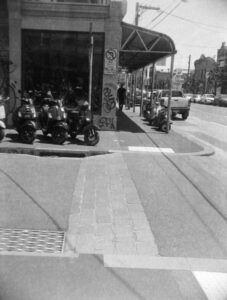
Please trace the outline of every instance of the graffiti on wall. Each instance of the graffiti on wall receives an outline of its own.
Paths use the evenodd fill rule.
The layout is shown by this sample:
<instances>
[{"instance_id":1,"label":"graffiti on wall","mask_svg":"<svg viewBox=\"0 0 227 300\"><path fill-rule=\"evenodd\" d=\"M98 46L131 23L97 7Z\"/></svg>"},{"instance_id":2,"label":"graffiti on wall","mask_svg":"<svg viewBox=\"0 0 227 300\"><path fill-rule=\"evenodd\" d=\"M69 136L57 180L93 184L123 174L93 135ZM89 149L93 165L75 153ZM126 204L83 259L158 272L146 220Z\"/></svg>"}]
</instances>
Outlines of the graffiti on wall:
<instances>
[{"instance_id":1,"label":"graffiti on wall","mask_svg":"<svg viewBox=\"0 0 227 300\"><path fill-rule=\"evenodd\" d=\"M110 83L106 83L103 90L103 113L106 114L110 114L113 112L115 115L116 101L116 87L114 84Z\"/></svg>"},{"instance_id":2,"label":"graffiti on wall","mask_svg":"<svg viewBox=\"0 0 227 300\"><path fill-rule=\"evenodd\" d=\"M111 89L109 87L105 87L103 93L104 97L103 98L103 108L106 113L110 113L114 108L115 110L116 104L115 98L114 96Z\"/></svg>"},{"instance_id":3,"label":"graffiti on wall","mask_svg":"<svg viewBox=\"0 0 227 300\"><path fill-rule=\"evenodd\" d=\"M96 115L95 114L93 120L95 125L101 130L109 130L111 131L116 130L117 125L116 124L116 117L111 117Z\"/></svg>"},{"instance_id":4,"label":"graffiti on wall","mask_svg":"<svg viewBox=\"0 0 227 300\"><path fill-rule=\"evenodd\" d=\"M99 120L99 123L98 124L100 129L102 129L115 130L115 126L116 127L114 123L115 118L101 116Z\"/></svg>"}]
</instances>

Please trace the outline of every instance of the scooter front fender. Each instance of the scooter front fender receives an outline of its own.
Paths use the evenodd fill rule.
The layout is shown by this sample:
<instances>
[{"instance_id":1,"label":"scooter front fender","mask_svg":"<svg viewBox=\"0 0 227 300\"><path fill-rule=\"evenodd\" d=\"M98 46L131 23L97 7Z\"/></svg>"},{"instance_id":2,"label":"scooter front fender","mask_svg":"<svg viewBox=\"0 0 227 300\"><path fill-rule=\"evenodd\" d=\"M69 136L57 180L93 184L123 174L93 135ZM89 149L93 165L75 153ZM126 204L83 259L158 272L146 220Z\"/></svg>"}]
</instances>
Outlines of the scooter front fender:
<instances>
[{"instance_id":1,"label":"scooter front fender","mask_svg":"<svg viewBox=\"0 0 227 300\"><path fill-rule=\"evenodd\" d=\"M6 129L6 126L4 122L0 120L0 128L2 129Z\"/></svg>"},{"instance_id":2,"label":"scooter front fender","mask_svg":"<svg viewBox=\"0 0 227 300\"><path fill-rule=\"evenodd\" d=\"M33 127L36 131L37 129L37 125L35 121L31 120L26 120L28 121L23 122L20 127L20 129L21 129L27 126Z\"/></svg>"},{"instance_id":3,"label":"scooter front fender","mask_svg":"<svg viewBox=\"0 0 227 300\"><path fill-rule=\"evenodd\" d=\"M61 127L65 129L67 131L69 131L69 127L67 123L66 122L60 121L61 122L56 122L52 127L52 128L55 127Z\"/></svg>"},{"instance_id":4,"label":"scooter front fender","mask_svg":"<svg viewBox=\"0 0 227 300\"><path fill-rule=\"evenodd\" d=\"M95 125L91 124L88 125L83 128L83 133L88 130L92 129L97 131L98 129L99 128Z\"/></svg>"}]
</instances>

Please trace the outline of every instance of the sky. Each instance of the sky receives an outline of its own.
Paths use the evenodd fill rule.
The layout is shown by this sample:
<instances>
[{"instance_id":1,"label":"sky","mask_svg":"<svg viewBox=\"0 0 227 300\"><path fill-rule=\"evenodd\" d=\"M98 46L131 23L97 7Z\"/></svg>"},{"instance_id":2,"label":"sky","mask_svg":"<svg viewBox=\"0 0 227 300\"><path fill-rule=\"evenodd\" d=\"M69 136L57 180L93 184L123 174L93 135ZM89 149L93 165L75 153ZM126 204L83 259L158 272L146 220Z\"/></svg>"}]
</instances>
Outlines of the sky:
<instances>
[{"instance_id":1,"label":"sky","mask_svg":"<svg viewBox=\"0 0 227 300\"><path fill-rule=\"evenodd\" d=\"M139 19L139 26L166 34L173 39L178 53L175 56L174 68L188 68L189 57L191 54L191 63L190 68L194 70L194 61L200 58L202 54L212 57L216 59L217 55L217 49L221 48L222 42L226 42L227 47L227 0L143 0L128 0L127 12L124 18L124 22L134 24L135 20L135 6L136 2L153 7L160 8L160 11L154 10L144 10ZM169 67L170 61L169 59L167 62L167 67ZM161 14L162 10L165 12Z\"/></svg>"}]
</instances>

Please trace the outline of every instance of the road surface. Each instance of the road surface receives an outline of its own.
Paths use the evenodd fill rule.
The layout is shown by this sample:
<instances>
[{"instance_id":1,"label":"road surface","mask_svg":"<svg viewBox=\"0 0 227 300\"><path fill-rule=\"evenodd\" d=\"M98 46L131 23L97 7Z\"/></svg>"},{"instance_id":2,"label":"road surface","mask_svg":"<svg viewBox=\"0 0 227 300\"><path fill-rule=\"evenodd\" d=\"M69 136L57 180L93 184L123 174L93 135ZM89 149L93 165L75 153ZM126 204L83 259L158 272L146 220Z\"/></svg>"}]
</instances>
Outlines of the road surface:
<instances>
[{"instance_id":1,"label":"road surface","mask_svg":"<svg viewBox=\"0 0 227 300\"><path fill-rule=\"evenodd\" d=\"M178 155L121 152L102 156L83 158L51 158L1 154L0 161L1 208L0 215L0 228L23 229L35 236L37 232L66 232L66 239L63 253L42 253L4 252L0 257L0 300L23 299L137 299L192 299L227 300L227 228L226 224L227 212L226 198L227 192L227 159L226 155L227 133L227 109L196 104L192 104L190 116L186 121L175 120L172 129L188 138L214 148L215 154L211 156L197 156L188 154ZM123 132L118 144L123 145L130 140L131 146L138 145L138 141ZM95 235L94 244L90 243ZM78 219L78 210L82 211ZM94 211L96 215L96 224L94 220Z\"/></svg>"}]
</instances>

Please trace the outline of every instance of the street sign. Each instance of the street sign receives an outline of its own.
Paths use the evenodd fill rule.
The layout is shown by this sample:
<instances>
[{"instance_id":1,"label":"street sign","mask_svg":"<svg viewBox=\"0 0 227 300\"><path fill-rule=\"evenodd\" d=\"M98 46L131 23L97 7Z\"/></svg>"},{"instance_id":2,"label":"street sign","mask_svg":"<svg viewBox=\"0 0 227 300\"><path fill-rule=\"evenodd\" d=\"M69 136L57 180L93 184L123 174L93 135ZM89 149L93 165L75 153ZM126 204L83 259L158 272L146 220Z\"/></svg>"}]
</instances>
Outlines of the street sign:
<instances>
[{"instance_id":1,"label":"street sign","mask_svg":"<svg viewBox=\"0 0 227 300\"><path fill-rule=\"evenodd\" d=\"M104 74L116 74L117 70L117 49L105 49L104 64Z\"/></svg>"}]
</instances>

